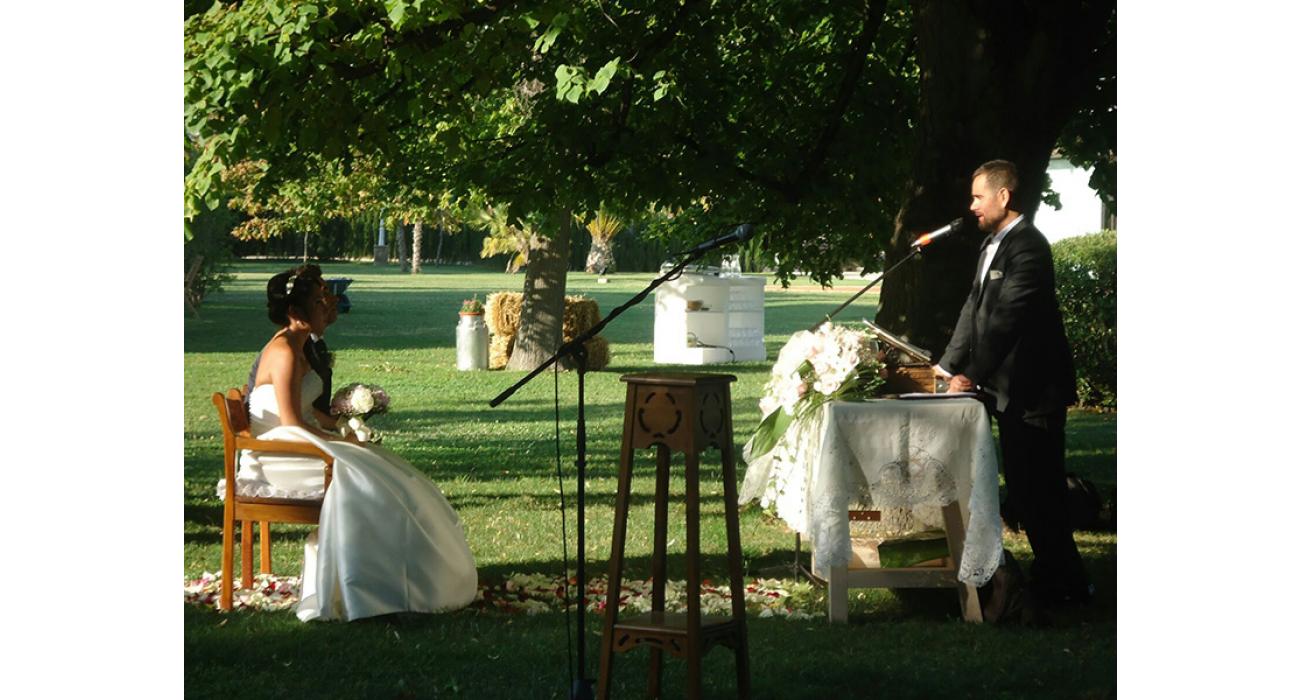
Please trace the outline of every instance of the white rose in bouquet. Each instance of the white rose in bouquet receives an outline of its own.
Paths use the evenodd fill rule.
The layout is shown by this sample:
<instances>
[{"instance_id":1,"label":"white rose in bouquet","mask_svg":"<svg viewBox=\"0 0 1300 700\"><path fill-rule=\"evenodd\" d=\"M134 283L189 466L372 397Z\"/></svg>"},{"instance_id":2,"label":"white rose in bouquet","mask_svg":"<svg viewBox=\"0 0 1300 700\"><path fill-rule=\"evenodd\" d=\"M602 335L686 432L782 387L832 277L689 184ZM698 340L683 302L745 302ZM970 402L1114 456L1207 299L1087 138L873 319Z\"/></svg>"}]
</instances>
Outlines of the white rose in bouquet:
<instances>
[{"instance_id":1,"label":"white rose in bouquet","mask_svg":"<svg viewBox=\"0 0 1300 700\"><path fill-rule=\"evenodd\" d=\"M350 400L352 405L357 412L363 414L369 413L375 407L375 402L373 394L367 386L363 385L358 385L353 391Z\"/></svg>"}]
</instances>

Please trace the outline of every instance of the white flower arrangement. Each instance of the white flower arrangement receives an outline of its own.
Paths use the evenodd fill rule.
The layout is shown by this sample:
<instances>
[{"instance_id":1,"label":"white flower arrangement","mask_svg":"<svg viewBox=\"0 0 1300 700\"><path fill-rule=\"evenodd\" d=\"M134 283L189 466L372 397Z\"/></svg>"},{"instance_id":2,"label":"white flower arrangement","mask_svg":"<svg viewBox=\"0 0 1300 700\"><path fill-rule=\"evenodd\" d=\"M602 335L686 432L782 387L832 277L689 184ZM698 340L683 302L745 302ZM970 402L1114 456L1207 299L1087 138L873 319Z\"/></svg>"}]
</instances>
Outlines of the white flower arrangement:
<instances>
[{"instance_id":1,"label":"white flower arrangement","mask_svg":"<svg viewBox=\"0 0 1300 700\"><path fill-rule=\"evenodd\" d=\"M791 424L826 401L871 396L884 383L883 368L872 347L873 334L835 325L829 321L822 324L813 332L801 331L794 333L780 353L759 402L760 410L764 417L755 435L751 456L756 457L770 451Z\"/></svg>"}]
</instances>

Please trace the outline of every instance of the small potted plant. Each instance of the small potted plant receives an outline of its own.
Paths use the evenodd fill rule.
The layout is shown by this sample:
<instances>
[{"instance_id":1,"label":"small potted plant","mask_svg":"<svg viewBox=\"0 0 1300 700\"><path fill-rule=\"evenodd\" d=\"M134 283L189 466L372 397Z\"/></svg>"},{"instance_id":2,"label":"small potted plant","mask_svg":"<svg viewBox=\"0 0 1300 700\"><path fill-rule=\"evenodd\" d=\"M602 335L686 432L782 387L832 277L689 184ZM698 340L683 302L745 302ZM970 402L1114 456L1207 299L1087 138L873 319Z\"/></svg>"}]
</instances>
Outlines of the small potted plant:
<instances>
[{"instance_id":1,"label":"small potted plant","mask_svg":"<svg viewBox=\"0 0 1300 700\"><path fill-rule=\"evenodd\" d=\"M462 316L482 316L484 313L484 304L477 299L477 295L469 299L463 300L459 314Z\"/></svg>"}]
</instances>

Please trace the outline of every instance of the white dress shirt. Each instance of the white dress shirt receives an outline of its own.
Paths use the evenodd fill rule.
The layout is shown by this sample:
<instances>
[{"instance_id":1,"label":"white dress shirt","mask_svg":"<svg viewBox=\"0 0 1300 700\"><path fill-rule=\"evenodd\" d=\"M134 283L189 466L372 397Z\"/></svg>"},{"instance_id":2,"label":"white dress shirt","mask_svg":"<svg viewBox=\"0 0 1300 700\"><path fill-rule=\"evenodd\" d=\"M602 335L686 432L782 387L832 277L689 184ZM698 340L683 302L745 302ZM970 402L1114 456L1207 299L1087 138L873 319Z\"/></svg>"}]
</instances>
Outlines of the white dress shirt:
<instances>
[{"instance_id":1,"label":"white dress shirt","mask_svg":"<svg viewBox=\"0 0 1300 700\"><path fill-rule=\"evenodd\" d=\"M1010 230L1023 219L1023 215L1019 215L1004 227L995 235L985 251L981 268L978 273L977 279L981 287L987 276L992 260L995 256L1000 244Z\"/></svg>"}]
</instances>

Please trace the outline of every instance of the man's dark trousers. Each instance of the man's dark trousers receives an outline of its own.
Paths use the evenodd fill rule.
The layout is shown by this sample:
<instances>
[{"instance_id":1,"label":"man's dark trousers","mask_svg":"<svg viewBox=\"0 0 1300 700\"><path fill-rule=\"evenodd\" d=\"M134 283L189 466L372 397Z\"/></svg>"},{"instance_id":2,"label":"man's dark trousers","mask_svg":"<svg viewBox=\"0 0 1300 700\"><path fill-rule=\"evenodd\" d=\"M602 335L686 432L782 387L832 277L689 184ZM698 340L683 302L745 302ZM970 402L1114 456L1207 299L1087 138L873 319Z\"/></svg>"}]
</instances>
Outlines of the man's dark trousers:
<instances>
[{"instance_id":1,"label":"man's dark trousers","mask_svg":"<svg viewBox=\"0 0 1300 700\"><path fill-rule=\"evenodd\" d=\"M1065 408L1042 414L994 414L998 422L1010 514L1020 521L1034 553L1031 575L1039 595L1049 604L1067 599L1082 602L1089 598L1088 579L1074 541L1069 519L1065 478Z\"/></svg>"}]
</instances>

